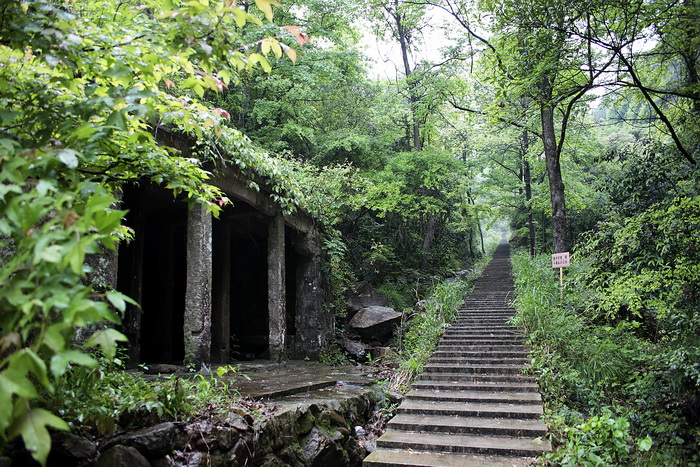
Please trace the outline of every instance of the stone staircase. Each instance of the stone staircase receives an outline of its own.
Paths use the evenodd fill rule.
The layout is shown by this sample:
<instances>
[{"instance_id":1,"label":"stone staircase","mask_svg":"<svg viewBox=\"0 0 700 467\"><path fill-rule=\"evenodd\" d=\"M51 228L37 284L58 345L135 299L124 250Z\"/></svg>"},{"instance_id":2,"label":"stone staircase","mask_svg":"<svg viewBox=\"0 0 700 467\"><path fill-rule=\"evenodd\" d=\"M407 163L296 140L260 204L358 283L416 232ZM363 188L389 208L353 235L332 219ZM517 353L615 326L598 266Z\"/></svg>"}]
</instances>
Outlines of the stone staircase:
<instances>
[{"instance_id":1,"label":"stone staircase","mask_svg":"<svg viewBox=\"0 0 700 467\"><path fill-rule=\"evenodd\" d=\"M398 409L396 416L389 421L386 432L377 440L377 449L364 460L363 467L388 466L525 466L544 451L552 449L549 442L542 439L547 429L540 419L542 415L541 397L533 377L520 374L527 361L528 350L520 332L507 322L515 312L507 303L512 299L513 286L508 244L501 244L475 286L474 292L467 297L457 319L445 332L436 350Z\"/></svg>"}]
</instances>

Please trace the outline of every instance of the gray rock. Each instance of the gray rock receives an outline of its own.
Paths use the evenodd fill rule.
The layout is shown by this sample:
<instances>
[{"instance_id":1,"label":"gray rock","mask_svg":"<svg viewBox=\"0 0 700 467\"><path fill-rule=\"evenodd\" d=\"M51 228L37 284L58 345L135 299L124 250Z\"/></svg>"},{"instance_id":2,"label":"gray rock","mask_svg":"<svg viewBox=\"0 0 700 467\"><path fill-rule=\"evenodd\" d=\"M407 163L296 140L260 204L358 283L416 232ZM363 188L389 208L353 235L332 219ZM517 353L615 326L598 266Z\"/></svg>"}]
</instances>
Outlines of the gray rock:
<instances>
[{"instance_id":1,"label":"gray rock","mask_svg":"<svg viewBox=\"0 0 700 467\"><path fill-rule=\"evenodd\" d=\"M397 325L401 322L402 314L388 307L376 306L369 306L358 311L348 324L348 329L353 332L357 333L362 339L375 340L390 337Z\"/></svg>"},{"instance_id":2,"label":"gray rock","mask_svg":"<svg viewBox=\"0 0 700 467\"><path fill-rule=\"evenodd\" d=\"M368 454L368 453L363 444L362 444L355 438L349 437L344 446L347 453L349 462L348 465L361 465L363 460Z\"/></svg>"},{"instance_id":3,"label":"gray rock","mask_svg":"<svg viewBox=\"0 0 700 467\"><path fill-rule=\"evenodd\" d=\"M97 453L97 445L86 438L62 431L57 431L52 434L52 441L51 450L49 458L49 464L56 465L68 465L79 464L95 457Z\"/></svg>"},{"instance_id":4,"label":"gray rock","mask_svg":"<svg viewBox=\"0 0 700 467\"><path fill-rule=\"evenodd\" d=\"M144 455L149 458L156 458L165 456L174 449L184 447L185 441L183 438L184 432L177 424L171 422L167 422L119 436L108 441L102 448L108 450L111 446L120 445L134 447Z\"/></svg>"},{"instance_id":5,"label":"gray rock","mask_svg":"<svg viewBox=\"0 0 700 467\"><path fill-rule=\"evenodd\" d=\"M246 431L250 426L250 425L243 415L232 412L226 418L226 423L227 423L239 431Z\"/></svg>"},{"instance_id":6,"label":"gray rock","mask_svg":"<svg viewBox=\"0 0 700 467\"><path fill-rule=\"evenodd\" d=\"M364 345L360 342L354 341L349 339L345 337L341 337L338 342L341 348L357 359L364 359L366 356L366 350Z\"/></svg>"},{"instance_id":7,"label":"gray rock","mask_svg":"<svg viewBox=\"0 0 700 467\"><path fill-rule=\"evenodd\" d=\"M344 454L328 435L314 427L309 434L301 440L302 455L306 464L315 467L320 467L348 465Z\"/></svg>"},{"instance_id":8,"label":"gray rock","mask_svg":"<svg viewBox=\"0 0 700 467\"><path fill-rule=\"evenodd\" d=\"M214 435L219 450L226 451L230 450L233 447L240 437L239 431L237 429L229 427L214 427L212 434Z\"/></svg>"},{"instance_id":9,"label":"gray rock","mask_svg":"<svg viewBox=\"0 0 700 467\"><path fill-rule=\"evenodd\" d=\"M230 451L229 450L228 457L229 465L234 466L240 466L251 465L255 453L251 441L241 437Z\"/></svg>"},{"instance_id":10,"label":"gray rock","mask_svg":"<svg viewBox=\"0 0 700 467\"><path fill-rule=\"evenodd\" d=\"M91 467L151 467L150 463L138 450L133 447L121 445L114 445L101 454L93 463Z\"/></svg>"}]
</instances>

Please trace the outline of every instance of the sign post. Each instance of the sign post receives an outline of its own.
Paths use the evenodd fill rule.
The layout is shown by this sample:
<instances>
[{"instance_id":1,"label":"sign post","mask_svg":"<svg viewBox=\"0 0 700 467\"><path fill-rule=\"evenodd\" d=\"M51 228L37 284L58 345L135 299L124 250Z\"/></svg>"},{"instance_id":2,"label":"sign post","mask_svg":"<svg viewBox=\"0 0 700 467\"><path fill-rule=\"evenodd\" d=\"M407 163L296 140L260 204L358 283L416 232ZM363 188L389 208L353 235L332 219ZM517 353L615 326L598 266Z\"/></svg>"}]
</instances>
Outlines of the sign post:
<instances>
[{"instance_id":1,"label":"sign post","mask_svg":"<svg viewBox=\"0 0 700 467\"><path fill-rule=\"evenodd\" d=\"M570 266L570 252L564 252L562 253L557 253L552 255L552 267L555 269L559 268L560 278L560 296L563 300L563 268Z\"/></svg>"}]
</instances>

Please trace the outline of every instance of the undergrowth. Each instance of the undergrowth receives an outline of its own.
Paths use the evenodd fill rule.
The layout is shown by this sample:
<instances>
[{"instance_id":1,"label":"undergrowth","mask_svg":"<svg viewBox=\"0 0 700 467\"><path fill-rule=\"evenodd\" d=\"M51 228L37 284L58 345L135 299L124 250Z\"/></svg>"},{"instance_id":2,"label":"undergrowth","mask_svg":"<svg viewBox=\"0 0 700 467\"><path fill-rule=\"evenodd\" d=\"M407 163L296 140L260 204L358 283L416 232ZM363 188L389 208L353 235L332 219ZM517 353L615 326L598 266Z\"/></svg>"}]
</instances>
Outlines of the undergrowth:
<instances>
[{"instance_id":1,"label":"undergrowth","mask_svg":"<svg viewBox=\"0 0 700 467\"><path fill-rule=\"evenodd\" d=\"M560 295L558 275L551 267L550 256L531 258L526 254L520 253L512 256L516 286L516 324L526 328L532 348L532 364L529 371L536 375L543 395L546 422L549 426L554 451L543 456L538 462L548 465L651 465L687 466L699 465L698 442L700 438L700 427L692 409L692 401L698 399L698 392L669 357L672 349L662 340L650 340L633 320L620 319L616 322L600 319L595 306L596 291L587 288L584 278L590 267L583 258L575 258L566 275L564 293Z\"/></svg>"},{"instance_id":2,"label":"undergrowth","mask_svg":"<svg viewBox=\"0 0 700 467\"><path fill-rule=\"evenodd\" d=\"M55 411L74 428L87 434L98 435L108 435L120 429L134 429L167 420L185 420L224 412L243 400L231 378L239 371L232 366L222 366L209 375L196 374L157 376L147 378L140 372L125 371L116 358L116 363L103 360L98 368L74 367L54 393L47 397L47 408Z\"/></svg>"}]
</instances>

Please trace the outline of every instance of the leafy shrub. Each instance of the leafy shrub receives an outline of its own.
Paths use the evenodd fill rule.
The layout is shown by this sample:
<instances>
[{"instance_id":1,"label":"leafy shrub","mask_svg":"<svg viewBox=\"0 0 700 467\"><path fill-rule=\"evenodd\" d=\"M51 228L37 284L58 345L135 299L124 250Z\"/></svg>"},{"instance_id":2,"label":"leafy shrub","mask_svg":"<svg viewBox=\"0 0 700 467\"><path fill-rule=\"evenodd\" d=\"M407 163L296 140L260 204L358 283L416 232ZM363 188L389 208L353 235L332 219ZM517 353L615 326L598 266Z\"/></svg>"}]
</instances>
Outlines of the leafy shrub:
<instances>
[{"instance_id":1,"label":"leafy shrub","mask_svg":"<svg viewBox=\"0 0 700 467\"><path fill-rule=\"evenodd\" d=\"M558 279L550 267L549 257L532 258L520 253L513 256L517 315L514 321L526 329L533 348L530 372L537 375L545 404L545 418L550 426L550 435L556 450L545 459L561 465L659 464L686 465L698 461L698 392L694 377L698 346L691 340L665 339L654 343L641 335L631 321L602 319L593 304L597 303L595 292L586 286L593 265L577 256L568 270L563 298L558 289Z\"/></svg>"},{"instance_id":2,"label":"leafy shrub","mask_svg":"<svg viewBox=\"0 0 700 467\"><path fill-rule=\"evenodd\" d=\"M544 455L547 460L557 465L570 466L594 466L617 465L632 463L637 459L640 452L648 451L652 445L652 439L648 436L635 440L630 432L630 424L625 417L615 416L608 408L604 408L599 415L594 415L583 423L565 428L565 448Z\"/></svg>"}]
</instances>

